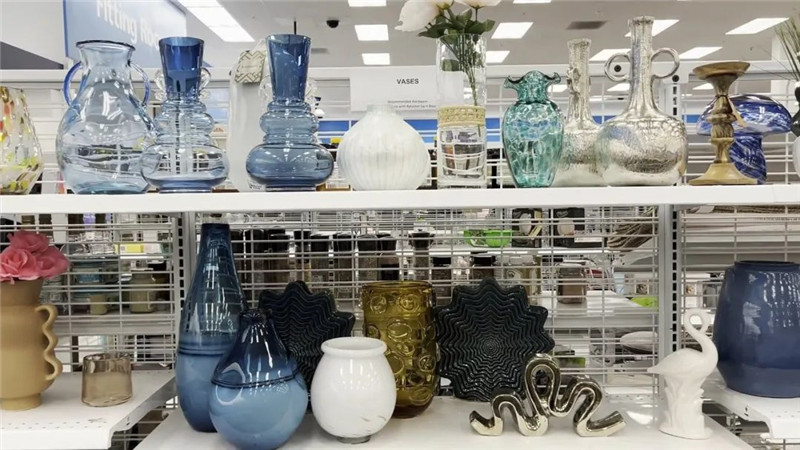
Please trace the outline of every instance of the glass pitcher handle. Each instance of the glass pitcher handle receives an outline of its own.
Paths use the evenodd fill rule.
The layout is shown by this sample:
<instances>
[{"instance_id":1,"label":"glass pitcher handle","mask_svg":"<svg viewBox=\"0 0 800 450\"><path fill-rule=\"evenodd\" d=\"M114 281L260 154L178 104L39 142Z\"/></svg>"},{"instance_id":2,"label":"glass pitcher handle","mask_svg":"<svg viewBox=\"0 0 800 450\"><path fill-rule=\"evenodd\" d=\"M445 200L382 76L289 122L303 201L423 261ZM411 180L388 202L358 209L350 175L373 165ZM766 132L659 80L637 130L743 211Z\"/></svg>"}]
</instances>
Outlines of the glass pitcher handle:
<instances>
[{"instance_id":1,"label":"glass pitcher handle","mask_svg":"<svg viewBox=\"0 0 800 450\"><path fill-rule=\"evenodd\" d=\"M627 60L630 65L631 60L630 56L630 52L621 52L613 55L607 60L604 66L604 70L606 75L611 81L618 82L623 82L629 80L629 74L619 75L612 72L611 67L614 61L618 58L623 58Z\"/></svg>"},{"instance_id":2,"label":"glass pitcher handle","mask_svg":"<svg viewBox=\"0 0 800 450\"><path fill-rule=\"evenodd\" d=\"M199 90L202 91L207 87L211 80L211 75L210 71L206 68L201 68L201 80Z\"/></svg>"},{"instance_id":3,"label":"glass pitcher handle","mask_svg":"<svg viewBox=\"0 0 800 450\"><path fill-rule=\"evenodd\" d=\"M63 86L63 91L64 99L69 107L74 99L71 99L69 95L69 91L72 79L74 75L82 66L81 62L78 62L69 70L65 78ZM130 66L140 73L144 83L145 93L142 105L146 105L148 103L150 96L150 83L149 78L144 70L138 65L131 63Z\"/></svg>"},{"instance_id":4,"label":"glass pitcher handle","mask_svg":"<svg viewBox=\"0 0 800 450\"><path fill-rule=\"evenodd\" d=\"M676 50L669 48L660 48L654 52L651 60L653 60L659 55L663 53L669 54L672 58L674 65L673 69L668 73L664 75L659 75L653 74L654 78L658 78L661 79L670 77L674 75L678 70L680 66L680 58Z\"/></svg>"}]
</instances>

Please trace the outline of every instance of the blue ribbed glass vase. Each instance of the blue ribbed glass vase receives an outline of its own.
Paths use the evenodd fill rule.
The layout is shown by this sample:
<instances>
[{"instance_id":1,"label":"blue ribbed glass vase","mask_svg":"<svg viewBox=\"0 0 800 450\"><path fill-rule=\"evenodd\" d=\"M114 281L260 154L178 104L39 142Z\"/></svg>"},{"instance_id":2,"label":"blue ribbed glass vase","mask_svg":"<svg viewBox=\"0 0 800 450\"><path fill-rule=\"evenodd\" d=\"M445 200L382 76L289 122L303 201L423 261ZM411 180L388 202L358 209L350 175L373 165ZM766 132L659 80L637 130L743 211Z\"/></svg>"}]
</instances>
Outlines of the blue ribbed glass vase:
<instances>
[{"instance_id":1,"label":"blue ribbed glass vase","mask_svg":"<svg viewBox=\"0 0 800 450\"><path fill-rule=\"evenodd\" d=\"M762 147L763 136L790 132L792 119L787 109L781 104L769 97L756 94L744 94L730 97L731 101L744 121L745 127L738 122L733 122L735 141L729 152L730 157L736 167L743 175L756 179L760 185L766 182L767 174L767 166ZM713 102L703 112L697 124L697 135L711 136L711 127L710 119Z\"/></svg>"},{"instance_id":2,"label":"blue ribbed glass vase","mask_svg":"<svg viewBox=\"0 0 800 450\"><path fill-rule=\"evenodd\" d=\"M235 268L228 224L202 224L201 239L196 268L181 314L176 369L176 377L180 406L189 424L197 431L211 432L215 430L210 417L208 407L212 375L220 359L230 348L236 336L238 315L246 309L245 298Z\"/></svg>"},{"instance_id":3,"label":"blue ribbed glass vase","mask_svg":"<svg viewBox=\"0 0 800 450\"><path fill-rule=\"evenodd\" d=\"M263 143L250 150L246 163L246 170L253 180L271 190L312 190L326 180L333 172L333 156L317 142L318 121L305 100L305 96L311 40L307 36L295 35L273 35L267 38L273 99L269 104L267 112L261 117L261 127L265 134Z\"/></svg>"},{"instance_id":4,"label":"blue ribbed glass vase","mask_svg":"<svg viewBox=\"0 0 800 450\"><path fill-rule=\"evenodd\" d=\"M503 87L514 89L518 96L518 101L507 109L502 122L502 139L511 173L516 186L520 188L549 187L554 180L562 150L564 123L559 107L547 97L547 89L549 85L560 81L560 75L549 76L537 71L531 71L519 79L507 78Z\"/></svg>"},{"instance_id":5,"label":"blue ribbed glass vase","mask_svg":"<svg viewBox=\"0 0 800 450\"><path fill-rule=\"evenodd\" d=\"M214 145L210 135L214 127L214 120L206 111L206 107L199 99L199 93L209 79L204 77L202 65L204 41L191 37L169 37L160 40L159 44L167 99L163 103L161 112L155 117L156 131L156 141L143 152L142 159L142 173L146 180L162 192L207 192L225 181L229 167L226 155L221 149Z\"/></svg>"},{"instance_id":6,"label":"blue ribbed glass vase","mask_svg":"<svg viewBox=\"0 0 800 450\"><path fill-rule=\"evenodd\" d=\"M212 381L214 386L209 401L211 418L216 429L225 439L239 449L257 450L278 448L288 440L302 421L308 405L308 391L296 362L289 354L278 336L271 318L265 310L253 309L241 313L239 320L239 330L234 344L220 361L215 370Z\"/></svg>"}]
</instances>

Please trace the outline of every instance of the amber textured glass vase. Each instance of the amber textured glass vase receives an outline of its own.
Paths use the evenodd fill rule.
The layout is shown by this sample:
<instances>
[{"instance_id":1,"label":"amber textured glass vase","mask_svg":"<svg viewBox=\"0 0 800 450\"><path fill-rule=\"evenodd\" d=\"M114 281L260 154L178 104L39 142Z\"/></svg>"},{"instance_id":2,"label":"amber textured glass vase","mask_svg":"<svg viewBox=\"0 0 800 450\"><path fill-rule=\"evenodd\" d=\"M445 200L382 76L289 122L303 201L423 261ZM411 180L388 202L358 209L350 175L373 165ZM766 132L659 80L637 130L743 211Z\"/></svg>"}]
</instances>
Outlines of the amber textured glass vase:
<instances>
[{"instance_id":1,"label":"amber textured glass vase","mask_svg":"<svg viewBox=\"0 0 800 450\"><path fill-rule=\"evenodd\" d=\"M435 369L437 356L437 351L432 311L432 306L435 302L432 286L426 282L410 281L394 282L367 283L362 290L362 305L364 313L364 334L368 337L380 339L387 345L386 355L395 377L397 390L397 399L393 416L399 418L407 418L419 415L429 406L438 387L438 376Z\"/></svg>"}]
</instances>

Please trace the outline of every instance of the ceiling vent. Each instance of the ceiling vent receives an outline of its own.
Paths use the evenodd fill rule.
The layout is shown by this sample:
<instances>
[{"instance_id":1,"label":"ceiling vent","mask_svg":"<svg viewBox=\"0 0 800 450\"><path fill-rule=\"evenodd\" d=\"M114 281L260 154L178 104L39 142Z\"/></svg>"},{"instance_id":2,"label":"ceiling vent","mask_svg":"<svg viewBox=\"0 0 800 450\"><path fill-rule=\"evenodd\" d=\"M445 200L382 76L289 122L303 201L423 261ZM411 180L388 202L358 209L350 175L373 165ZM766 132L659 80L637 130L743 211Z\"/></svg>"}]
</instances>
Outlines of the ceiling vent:
<instances>
[{"instance_id":1,"label":"ceiling vent","mask_svg":"<svg viewBox=\"0 0 800 450\"><path fill-rule=\"evenodd\" d=\"M567 28L569 30L595 30L600 28L606 24L606 21L572 21Z\"/></svg>"}]
</instances>

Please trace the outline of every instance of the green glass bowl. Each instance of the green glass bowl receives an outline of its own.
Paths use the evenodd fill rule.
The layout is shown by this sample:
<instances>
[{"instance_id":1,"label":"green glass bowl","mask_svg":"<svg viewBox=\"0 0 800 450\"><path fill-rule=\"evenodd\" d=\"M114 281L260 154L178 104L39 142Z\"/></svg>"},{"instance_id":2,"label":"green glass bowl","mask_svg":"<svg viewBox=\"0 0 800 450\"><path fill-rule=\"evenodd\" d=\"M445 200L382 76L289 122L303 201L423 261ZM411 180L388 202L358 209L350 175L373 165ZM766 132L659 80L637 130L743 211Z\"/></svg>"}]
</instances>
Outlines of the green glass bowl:
<instances>
[{"instance_id":1,"label":"green glass bowl","mask_svg":"<svg viewBox=\"0 0 800 450\"><path fill-rule=\"evenodd\" d=\"M467 244L473 247L480 247L501 248L509 245L513 234L512 230L464 230L463 233Z\"/></svg>"}]
</instances>

